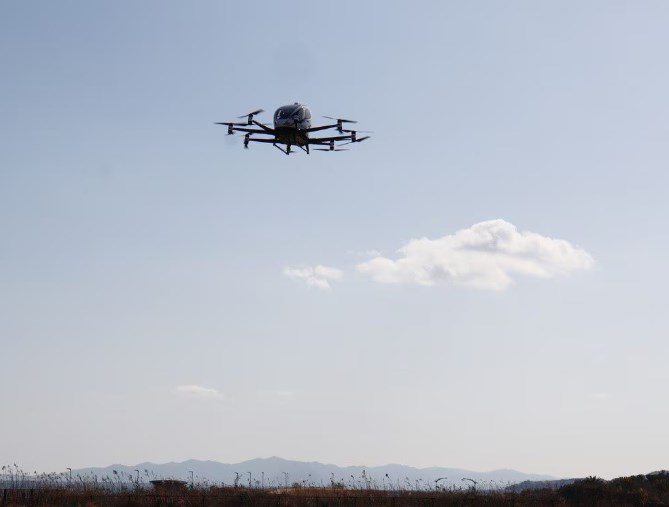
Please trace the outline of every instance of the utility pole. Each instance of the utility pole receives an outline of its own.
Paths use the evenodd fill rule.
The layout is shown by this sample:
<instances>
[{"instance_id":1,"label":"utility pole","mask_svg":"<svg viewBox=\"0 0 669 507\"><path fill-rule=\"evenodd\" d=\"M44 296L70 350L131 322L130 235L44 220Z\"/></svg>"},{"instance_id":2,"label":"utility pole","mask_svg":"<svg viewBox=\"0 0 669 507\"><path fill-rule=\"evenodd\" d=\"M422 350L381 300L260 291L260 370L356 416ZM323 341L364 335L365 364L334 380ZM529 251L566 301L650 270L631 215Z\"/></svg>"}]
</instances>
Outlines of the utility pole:
<instances>
[{"instance_id":1,"label":"utility pole","mask_svg":"<svg viewBox=\"0 0 669 507\"><path fill-rule=\"evenodd\" d=\"M288 486L288 474L287 472L283 472L285 479L285 487L287 490Z\"/></svg>"}]
</instances>

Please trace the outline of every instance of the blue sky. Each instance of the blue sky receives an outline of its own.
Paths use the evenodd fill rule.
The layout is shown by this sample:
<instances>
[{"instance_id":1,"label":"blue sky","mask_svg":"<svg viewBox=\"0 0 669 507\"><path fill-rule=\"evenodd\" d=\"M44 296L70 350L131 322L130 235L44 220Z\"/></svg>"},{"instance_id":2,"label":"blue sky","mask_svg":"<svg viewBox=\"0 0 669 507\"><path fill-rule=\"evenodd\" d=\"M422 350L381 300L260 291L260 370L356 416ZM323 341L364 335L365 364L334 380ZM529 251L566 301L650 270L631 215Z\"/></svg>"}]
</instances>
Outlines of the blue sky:
<instances>
[{"instance_id":1,"label":"blue sky","mask_svg":"<svg viewBox=\"0 0 669 507\"><path fill-rule=\"evenodd\" d=\"M32 470L197 458L230 462L270 455L343 464L441 465L482 470L510 468L559 476L594 475L609 477L667 468L669 415L665 297L669 244L666 238L669 83L666 57L669 4L653 2L338 2L336 6L311 2L35 2L4 2L0 9L0 336L2 348L0 457ZM283 155L269 146L243 150L240 137L226 138L224 128L213 125L260 107L269 111L294 100L308 104L315 115L353 117L374 136L348 152ZM513 254L494 248L475 260L456 234L492 219L510 225ZM337 270L326 291L285 273L319 266ZM502 287L473 286L451 272L456 261L460 275L506 273L511 281ZM420 252L400 266L401 248L422 237ZM363 270L373 256L394 273ZM556 238L569 243L562 257L553 256ZM420 285L416 272L438 274ZM528 251L525 231L538 235Z\"/></svg>"}]
</instances>

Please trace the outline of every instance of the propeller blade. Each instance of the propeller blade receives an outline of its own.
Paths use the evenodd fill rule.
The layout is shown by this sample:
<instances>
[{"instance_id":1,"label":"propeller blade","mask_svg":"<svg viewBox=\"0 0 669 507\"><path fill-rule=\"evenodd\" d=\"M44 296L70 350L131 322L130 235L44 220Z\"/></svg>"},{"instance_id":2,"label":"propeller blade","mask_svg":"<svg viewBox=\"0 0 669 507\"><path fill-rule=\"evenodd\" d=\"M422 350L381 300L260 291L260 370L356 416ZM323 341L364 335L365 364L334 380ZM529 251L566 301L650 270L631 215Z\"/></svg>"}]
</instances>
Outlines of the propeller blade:
<instances>
[{"instance_id":1,"label":"propeller blade","mask_svg":"<svg viewBox=\"0 0 669 507\"><path fill-rule=\"evenodd\" d=\"M265 111L263 109L259 109L257 110L252 112L245 115L240 116L237 118L246 118L249 116L260 114L261 113Z\"/></svg>"},{"instance_id":2,"label":"propeller blade","mask_svg":"<svg viewBox=\"0 0 669 507\"><path fill-rule=\"evenodd\" d=\"M342 129L342 132L353 133L351 132L362 133L373 133L375 132L371 131L353 130L347 129Z\"/></svg>"},{"instance_id":3,"label":"propeller blade","mask_svg":"<svg viewBox=\"0 0 669 507\"><path fill-rule=\"evenodd\" d=\"M345 143L342 143L341 146L350 144L354 143L358 143L370 138L370 136L364 136L364 137L357 139L354 142L353 140Z\"/></svg>"},{"instance_id":4,"label":"propeller blade","mask_svg":"<svg viewBox=\"0 0 669 507\"><path fill-rule=\"evenodd\" d=\"M312 150L321 151L350 151L349 149L337 148L333 149L325 148L315 148Z\"/></svg>"},{"instance_id":5,"label":"propeller blade","mask_svg":"<svg viewBox=\"0 0 669 507\"><path fill-rule=\"evenodd\" d=\"M322 116L325 118L337 121L337 122L346 123L357 123L357 121L353 120L344 119L340 118L336 118L327 116Z\"/></svg>"}]
</instances>

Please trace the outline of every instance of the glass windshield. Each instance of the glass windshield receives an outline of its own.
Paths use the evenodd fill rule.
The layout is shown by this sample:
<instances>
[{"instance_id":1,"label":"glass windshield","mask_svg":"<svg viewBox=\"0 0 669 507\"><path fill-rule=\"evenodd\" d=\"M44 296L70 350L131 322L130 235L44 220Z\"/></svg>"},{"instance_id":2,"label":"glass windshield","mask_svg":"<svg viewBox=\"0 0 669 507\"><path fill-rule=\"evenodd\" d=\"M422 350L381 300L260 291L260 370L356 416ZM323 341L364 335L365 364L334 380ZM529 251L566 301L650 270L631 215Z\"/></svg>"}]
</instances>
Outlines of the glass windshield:
<instances>
[{"instance_id":1,"label":"glass windshield","mask_svg":"<svg viewBox=\"0 0 669 507\"><path fill-rule=\"evenodd\" d=\"M284 106L278 109L275 114L275 119L279 120L293 118L295 114L299 112L299 107L293 105L289 106Z\"/></svg>"}]
</instances>

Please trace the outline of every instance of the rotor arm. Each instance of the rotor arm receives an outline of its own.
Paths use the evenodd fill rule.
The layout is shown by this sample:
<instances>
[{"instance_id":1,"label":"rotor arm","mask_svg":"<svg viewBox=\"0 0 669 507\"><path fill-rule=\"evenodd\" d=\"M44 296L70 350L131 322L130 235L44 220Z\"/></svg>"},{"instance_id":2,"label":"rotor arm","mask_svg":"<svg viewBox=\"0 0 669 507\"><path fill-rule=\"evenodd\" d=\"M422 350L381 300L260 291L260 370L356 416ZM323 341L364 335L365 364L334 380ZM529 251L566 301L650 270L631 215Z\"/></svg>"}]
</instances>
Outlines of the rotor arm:
<instances>
[{"instance_id":1,"label":"rotor arm","mask_svg":"<svg viewBox=\"0 0 669 507\"><path fill-rule=\"evenodd\" d=\"M274 135L274 133L259 129L248 128L244 127L232 127L228 129L232 131L233 132L243 132L255 134L268 135Z\"/></svg>"},{"instance_id":2,"label":"rotor arm","mask_svg":"<svg viewBox=\"0 0 669 507\"><path fill-rule=\"evenodd\" d=\"M332 125L327 125L315 127L308 128L303 130L305 132L313 132L325 130L334 128L338 128L339 124L330 124Z\"/></svg>"},{"instance_id":3,"label":"rotor arm","mask_svg":"<svg viewBox=\"0 0 669 507\"><path fill-rule=\"evenodd\" d=\"M332 141L351 141L354 137L351 135L343 135L341 136L328 137L318 138L309 138L308 144L324 144L328 143Z\"/></svg>"},{"instance_id":4,"label":"rotor arm","mask_svg":"<svg viewBox=\"0 0 669 507\"><path fill-rule=\"evenodd\" d=\"M274 144L278 142L276 139L262 139L250 138L249 137L248 142L252 142L267 143Z\"/></svg>"},{"instance_id":5,"label":"rotor arm","mask_svg":"<svg viewBox=\"0 0 669 507\"><path fill-rule=\"evenodd\" d=\"M273 135L276 135L276 131L274 129L270 128L263 124L255 120L252 120L252 123L256 125L261 128L264 132L265 133Z\"/></svg>"}]
</instances>

